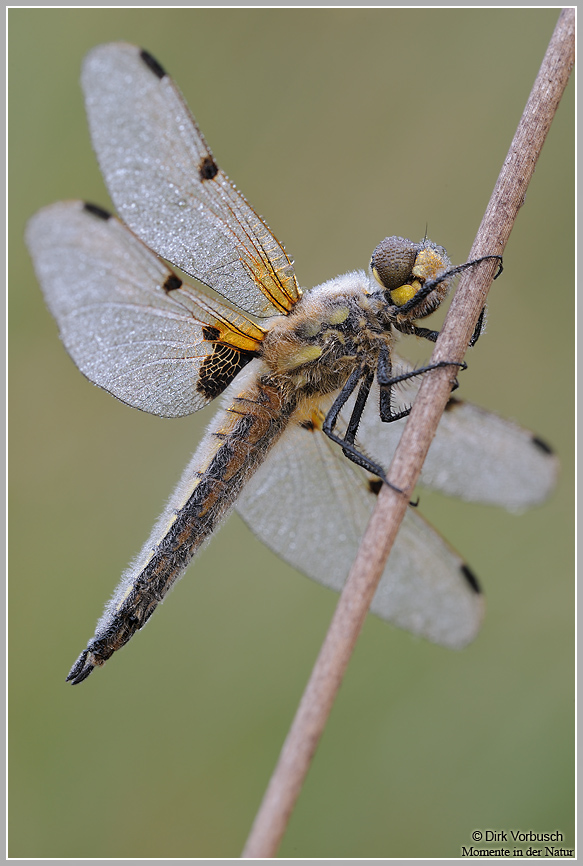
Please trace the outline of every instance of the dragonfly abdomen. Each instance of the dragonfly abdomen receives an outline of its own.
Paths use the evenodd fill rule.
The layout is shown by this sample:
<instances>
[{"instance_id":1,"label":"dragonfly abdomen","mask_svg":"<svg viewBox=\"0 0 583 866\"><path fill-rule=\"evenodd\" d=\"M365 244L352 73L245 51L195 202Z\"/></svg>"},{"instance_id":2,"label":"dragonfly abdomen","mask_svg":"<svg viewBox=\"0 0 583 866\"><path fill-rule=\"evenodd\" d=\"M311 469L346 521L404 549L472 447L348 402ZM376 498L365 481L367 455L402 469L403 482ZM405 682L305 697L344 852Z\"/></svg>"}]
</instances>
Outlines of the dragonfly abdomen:
<instances>
[{"instance_id":1,"label":"dragonfly abdomen","mask_svg":"<svg viewBox=\"0 0 583 866\"><path fill-rule=\"evenodd\" d=\"M285 399L283 389L277 385L258 380L233 398L229 406L218 414L192 459L139 557L127 570L98 623L95 634L66 678L74 684L85 680L95 667L101 665L143 627L165 595L182 574L192 558L216 528L221 519L230 511L243 485L263 461L268 451L284 430L295 407L295 400Z\"/></svg>"}]
</instances>

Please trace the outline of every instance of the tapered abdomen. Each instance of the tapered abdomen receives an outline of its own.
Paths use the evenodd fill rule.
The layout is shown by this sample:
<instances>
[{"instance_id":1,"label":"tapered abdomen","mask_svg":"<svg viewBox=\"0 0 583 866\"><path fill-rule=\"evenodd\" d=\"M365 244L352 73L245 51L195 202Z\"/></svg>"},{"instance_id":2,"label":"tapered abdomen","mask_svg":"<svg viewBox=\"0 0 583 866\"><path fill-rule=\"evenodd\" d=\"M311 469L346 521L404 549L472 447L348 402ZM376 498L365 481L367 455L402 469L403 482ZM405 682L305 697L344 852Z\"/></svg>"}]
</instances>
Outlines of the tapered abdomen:
<instances>
[{"instance_id":1,"label":"tapered abdomen","mask_svg":"<svg viewBox=\"0 0 583 866\"><path fill-rule=\"evenodd\" d=\"M220 411L196 452L140 555L126 571L97 626L96 633L71 670L67 679L75 684L84 680L96 666L100 666L145 624L171 587L182 574L192 558L233 505L243 485L264 459L266 454L284 430L295 407L294 401L284 400L279 387L258 380L232 399L228 407Z\"/></svg>"}]
</instances>

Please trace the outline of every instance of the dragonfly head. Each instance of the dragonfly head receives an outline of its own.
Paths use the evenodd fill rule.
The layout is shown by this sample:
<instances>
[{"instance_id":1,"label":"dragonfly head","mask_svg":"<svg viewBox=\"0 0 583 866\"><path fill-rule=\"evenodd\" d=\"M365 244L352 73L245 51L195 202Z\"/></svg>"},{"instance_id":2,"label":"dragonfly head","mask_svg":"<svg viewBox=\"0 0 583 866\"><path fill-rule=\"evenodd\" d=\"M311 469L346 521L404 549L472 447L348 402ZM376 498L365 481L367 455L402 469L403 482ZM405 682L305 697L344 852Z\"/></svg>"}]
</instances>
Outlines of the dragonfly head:
<instances>
[{"instance_id":1,"label":"dragonfly head","mask_svg":"<svg viewBox=\"0 0 583 866\"><path fill-rule=\"evenodd\" d=\"M447 294L453 278L447 276L447 272L451 265L445 249L426 238L419 243L397 236L392 236L385 239L377 246L372 255L369 269L372 285L380 284L388 304L394 308L395 317L407 320L422 318L433 312L441 303Z\"/></svg>"}]
</instances>

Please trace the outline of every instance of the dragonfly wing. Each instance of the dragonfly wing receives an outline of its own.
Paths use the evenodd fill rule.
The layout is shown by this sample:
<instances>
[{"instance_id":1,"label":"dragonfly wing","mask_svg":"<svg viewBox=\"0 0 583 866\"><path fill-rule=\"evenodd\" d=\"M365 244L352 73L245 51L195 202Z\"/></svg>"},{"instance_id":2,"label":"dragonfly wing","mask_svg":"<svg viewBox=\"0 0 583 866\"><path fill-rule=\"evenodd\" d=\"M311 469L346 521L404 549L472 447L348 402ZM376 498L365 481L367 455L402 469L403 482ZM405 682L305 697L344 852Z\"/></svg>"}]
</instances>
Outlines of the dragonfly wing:
<instances>
[{"instance_id":1,"label":"dragonfly wing","mask_svg":"<svg viewBox=\"0 0 583 866\"><path fill-rule=\"evenodd\" d=\"M342 456L339 449L327 439L318 427L301 426L296 422L291 425L245 488L236 505L237 510L259 538L286 561L316 581L337 591L342 589L376 500L367 475ZM483 611L483 599L459 555L413 510L409 508L371 606L371 611L398 626L446 647L459 648L471 641L479 629Z\"/></svg>"},{"instance_id":2,"label":"dragonfly wing","mask_svg":"<svg viewBox=\"0 0 583 866\"><path fill-rule=\"evenodd\" d=\"M300 295L291 261L269 229L219 168L179 91L171 79L150 55L130 44L114 43L97 47L86 57L82 77L92 141L112 199L125 222L156 253L212 288L249 313L262 317L290 310Z\"/></svg>"},{"instance_id":3,"label":"dragonfly wing","mask_svg":"<svg viewBox=\"0 0 583 866\"><path fill-rule=\"evenodd\" d=\"M186 415L202 407L221 392L256 352L265 332L245 317L186 285L118 220L97 208L73 201L54 204L38 212L28 224L26 238L48 306L56 318L65 347L81 371L96 384L128 404L154 414L169 417Z\"/></svg>"},{"instance_id":4,"label":"dragonfly wing","mask_svg":"<svg viewBox=\"0 0 583 866\"><path fill-rule=\"evenodd\" d=\"M556 483L559 465L558 460L549 447L531 432L495 414L454 397L450 401L442 418L423 467L419 481L421 485L470 502L477 502L504 507L512 511L519 511L542 502L549 496ZM387 424L380 421L378 384L374 384L358 430L357 442L364 451L385 467L389 466L407 419ZM410 406L418 391L420 379L405 381L399 388L399 399ZM403 372L411 367L396 357L395 372Z\"/></svg>"}]
</instances>

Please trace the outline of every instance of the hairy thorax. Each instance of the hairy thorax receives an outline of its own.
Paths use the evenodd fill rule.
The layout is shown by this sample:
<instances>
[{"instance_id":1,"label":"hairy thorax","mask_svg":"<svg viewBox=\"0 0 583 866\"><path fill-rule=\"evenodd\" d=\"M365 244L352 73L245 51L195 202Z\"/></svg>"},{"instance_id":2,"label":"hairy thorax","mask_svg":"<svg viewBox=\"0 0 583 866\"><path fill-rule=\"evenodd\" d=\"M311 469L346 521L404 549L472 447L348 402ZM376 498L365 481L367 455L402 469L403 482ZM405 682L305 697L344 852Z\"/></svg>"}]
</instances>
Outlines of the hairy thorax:
<instances>
[{"instance_id":1,"label":"hairy thorax","mask_svg":"<svg viewBox=\"0 0 583 866\"><path fill-rule=\"evenodd\" d=\"M389 322L384 321L383 312L387 306L380 293L370 293L368 277L361 271L326 282L306 293L288 316L275 319L262 345L262 357L269 371L266 378L278 385L284 393L303 392L306 396L329 393L341 387L358 363L356 359L365 357L373 369L381 346L392 344L393 337Z\"/></svg>"}]
</instances>

